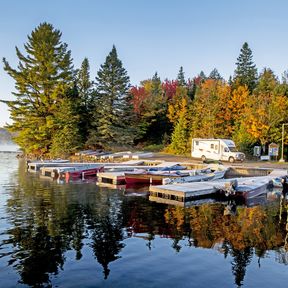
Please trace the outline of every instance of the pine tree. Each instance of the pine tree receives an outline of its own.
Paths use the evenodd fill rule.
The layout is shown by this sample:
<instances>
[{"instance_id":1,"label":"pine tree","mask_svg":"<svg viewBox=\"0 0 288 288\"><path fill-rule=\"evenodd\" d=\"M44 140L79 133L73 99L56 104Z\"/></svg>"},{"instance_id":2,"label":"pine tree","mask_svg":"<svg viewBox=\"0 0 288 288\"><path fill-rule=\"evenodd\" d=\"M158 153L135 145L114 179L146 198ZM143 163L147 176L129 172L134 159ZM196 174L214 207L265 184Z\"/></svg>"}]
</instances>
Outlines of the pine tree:
<instances>
[{"instance_id":1,"label":"pine tree","mask_svg":"<svg viewBox=\"0 0 288 288\"><path fill-rule=\"evenodd\" d=\"M183 68L181 65L177 78L178 86L186 86L186 83L184 73Z\"/></svg>"},{"instance_id":2,"label":"pine tree","mask_svg":"<svg viewBox=\"0 0 288 288\"><path fill-rule=\"evenodd\" d=\"M245 42L241 48L239 57L237 59L236 65L237 65L236 69L234 73L234 81L236 84L236 86L241 85L247 85L248 88L250 92L252 92L256 85L257 77L257 69L255 64L254 64L252 59L253 57L251 49L249 47L247 42Z\"/></svg>"},{"instance_id":3,"label":"pine tree","mask_svg":"<svg viewBox=\"0 0 288 288\"><path fill-rule=\"evenodd\" d=\"M126 144L132 144L134 136L133 122L132 120L134 115L133 110L130 93L129 92L130 85L126 70L123 68L122 63L118 58L115 46L112 49L106 59L105 63L101 65L100 69L97 74L96 80L97 88L97 97L96 106L94 112L94 119L98 119L94 123L94 127L91 129L88 144L93 145L108 146L117 144L121 145Z\"/></svg>"},{"instance_id":4,"label":"pine tree","mask_svg":"<svg viewBox=\"0 0 288 288\"><path fill-rule=\"evenodd\" d=\"M62 99L62 104L59 108L54 117L57 119L56 128L52 140L49 156L54 157L61 157L66 158L70 153L78 150L82 145L81 136L77 128L79 121L80 116L75 114L74 109L75 102L72 97L71 99Z\"/></svg>"},{"instance_id":5,"label":"pine tree","mask_svg":"<svg viewBox=\"0 0 288 288\"><path fill-rule=\"evenodd\" d=\"M210 73L208 78L210 79L217 80L223 80L222 76L220 74L216 68L214 68Z\"/></svg>"},{"instance_id":6,"label":"pine tree","mask_svg":"<svg viewBox=\"0 0 288 288\"><path fill-rule=\"evenodd\" d=\"M19 59L19 63L17 69L13 69L4 57L4 69L15 81L15 87L17 91L13 93L17 100L10 101L2 101L8 105L13 123L7 127L11 131L17 132L15 142L23 148L26 153L41 154L49 153L54 137L58 129L62 129L64 124L60 126L56 115L67 97L66 92L73 84L72 78L73 74L73 69L71 56L71 52L67 50L67 44L61 42L61 32L54 29L52 25L47 23L41 23L28 37L28 41L24 46L27 55L22 54L16 46L16 54Z\"/></svg>"},{"instance_id":7,"label":"pine tree","mask_svg":"<svg viewBox=\"0 0 288 288\"><path fill-rule=\"evenodd\" d=\"M153 96L158 96L162 94L161 85L161 81L160 77L159 77L157 72L156 71L152 78L152 82L150 83L152 83L151 90Z\"/></svg>"},{"instance_id":8,"label":"pine tree","mask_svg":"<svg viewBox=\"0 0 288 288\"><path fill-rule=\"evenodd\" d=\"M78 125L80 134L83 142L87 142L88 132L91 128L92 124L92 110L95 108L92 99L93 94L95 94L93 90L93 84L90 78L90 67L88 59L84 57L83 63L82 61L81 67L77 73L76 79L78 95L77 112L79 116L79 120Z\"/></svg>"},{"instance_id":9,"label":"pine tree","mask_svg":"<svg viewBox=\"0 0 288 288\"><path fill-rule=\"evenodd\" d=\"M188 120L188 105L187 98L183 97L181 103L181 107L179 107L179 116L178 118L171 137L171 143L168 148L171 152L178 154L184 154L187 152L188 146L189 137Z\"/></svg>"},{"instance_id":10,"label":"pine tree","mask_svg":"<svg viewBox=\"0 0 288 288\"><path fill-rule=\"evenodd\" d=\"M90 79L90 67L89 62L87 58L84 58L84 59L79 70L77 74L77 84L79 96L81 99L82 105L88 110L91 104L92 85L93 85L92 81Z\"/></svg>"},{"instance_id":11,"label":"pine tree","mask_svg":"<svg viewBox=\"0 0 288 288\"><path fill-rule=\"evenodd\" d=\"M204 72L202 71L201 70L198 76L200 78L201 82L205 81L207 78Z\"/></svg>"},{"instance_id":12,"label":"pine tree","mask_svg":"<svg viewBox=\"0 0 288 288\"><path fill-rule=\"evenodd\" d=\"M163 91L162 86L161 80L157 72L156 72L152 78L151 84L152 82L151 94L149 98L149 112L147 116L150 115L147 119L149 123L148 138L148 142L153 142L159 144L163 142L164 135L170 132L171 126L168 120L167 115L168 104L167 99Z\"/></svg>"}]
</instances>

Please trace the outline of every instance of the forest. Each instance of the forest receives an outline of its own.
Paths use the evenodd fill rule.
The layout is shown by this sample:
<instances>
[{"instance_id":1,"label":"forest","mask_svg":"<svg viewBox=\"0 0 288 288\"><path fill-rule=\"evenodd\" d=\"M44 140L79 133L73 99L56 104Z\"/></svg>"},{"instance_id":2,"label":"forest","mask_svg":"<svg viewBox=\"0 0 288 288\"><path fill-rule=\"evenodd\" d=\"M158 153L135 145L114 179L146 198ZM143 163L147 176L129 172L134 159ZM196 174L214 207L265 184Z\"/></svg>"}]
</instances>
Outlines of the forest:
<instances>
[{"instance_id":1,"label":"forest","mask_svg":"<svg viewBox=\"0 0 288 288\"><path fill-rule=\"evenodd\" d=\"M11 67L7 59L3 57L4 69L15 81L15 91L11 92L14 100L0 100L8 106L12 123L6 127L14 136L14 141L23 149L24 153L36 156L55 157L64 157L78 150L89 148L95 149L118 150L131 148L161 151L184 155L190 152L191 139L195 137L208 138L225 138L234 139L240 150L250 154L255 144L264 147L273 142L280 144L282 135L282 124L288 123L288 72L284 71L280 80L269 67L259 72L253 60L253 54L248 44L244 43L235 62L235 69L229 79L225 80L215 67L208 76L201 70L198 75L186 78L182 65L175 73L175 79L161 79L157 72L148 79L144 79L137 85L131 85L128 74L117 54L117 50L114 45L97 72L96 78L91 80L89 59L84 58L80 68L74 68L72 56L67 44L61 41L62 33L51 24L43 22L30 33L23 52L16 46L16 55L19 62L16 68ZM287 145L288 137L284 138Z\"/></svg>"}]
</instances>

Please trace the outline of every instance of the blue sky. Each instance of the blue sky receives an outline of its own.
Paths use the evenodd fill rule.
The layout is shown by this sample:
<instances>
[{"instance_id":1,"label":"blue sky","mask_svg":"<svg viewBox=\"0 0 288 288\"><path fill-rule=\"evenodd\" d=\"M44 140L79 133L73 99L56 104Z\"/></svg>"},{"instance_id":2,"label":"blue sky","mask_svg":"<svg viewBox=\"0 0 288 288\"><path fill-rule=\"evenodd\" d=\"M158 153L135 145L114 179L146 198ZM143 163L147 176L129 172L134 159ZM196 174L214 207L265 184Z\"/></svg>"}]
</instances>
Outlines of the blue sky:
<instances>
[{"instance_id":1,"label":"blue sky","mask_svg":"<svg viewBox=\"0 0 288 288\"><path fill-rule=\"evenodd\" d=\"M177 76L180 66L183 66L186 78L194 78L202 69L207 75L215 67L226 80L235 71L235 64L242 45L246 40L253 52L253 59L259 71L266 67L270 67L279 78L288 67L287 50L288 44L288 1L284 0L205 0L200 1L188 0L52 0L47 1L33 0L12 0L6 1L2 0L0 4L1 15L0 20L0 58L5 57L14 68L18 62L15 52L15 45L23 52L23 44L27 42L27 36L41 23L45 21L50 23L62 32L62 41L67 43L72 55L75 68L79 67L85 56L89 59L92 79L96 76L97 71L114 44L134 86L140 81L151 77L157 71L161 79L173 79ZM14 91L14 82L3 70L3 64L1 60L0 69L0 99L14 99L10 92ZM0 127L10 122L7 107L0 102Z\"/></svg>"}]
</instances>

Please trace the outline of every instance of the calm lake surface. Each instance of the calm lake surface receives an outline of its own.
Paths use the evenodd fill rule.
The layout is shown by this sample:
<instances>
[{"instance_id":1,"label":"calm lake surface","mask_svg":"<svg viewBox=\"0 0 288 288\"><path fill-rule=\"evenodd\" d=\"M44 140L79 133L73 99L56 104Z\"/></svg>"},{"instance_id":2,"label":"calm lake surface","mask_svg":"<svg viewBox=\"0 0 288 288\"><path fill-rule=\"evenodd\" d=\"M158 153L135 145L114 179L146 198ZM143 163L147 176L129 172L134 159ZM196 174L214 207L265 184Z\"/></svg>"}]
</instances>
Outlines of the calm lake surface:
<instances>
[{"instance_id":1,"label":"calm lake surface","mask_svg":"<svg viewBox=\"0 0 288 288\"><path fill-rule=\"evenodd\" d=\"M204 203L186 208L151 202L145 193L135 194L133 190L100 188L93 183L80 183L60 184L26 172L24 161L17 159L13 153L0 153L0 287L150 287L287 287L288 279L288 233L287 214L288 204L280 202L280 198L276 196L265 204L249 207L237 205L235 213L229 213L227 203Z\"/></svg>"}]
</instances>

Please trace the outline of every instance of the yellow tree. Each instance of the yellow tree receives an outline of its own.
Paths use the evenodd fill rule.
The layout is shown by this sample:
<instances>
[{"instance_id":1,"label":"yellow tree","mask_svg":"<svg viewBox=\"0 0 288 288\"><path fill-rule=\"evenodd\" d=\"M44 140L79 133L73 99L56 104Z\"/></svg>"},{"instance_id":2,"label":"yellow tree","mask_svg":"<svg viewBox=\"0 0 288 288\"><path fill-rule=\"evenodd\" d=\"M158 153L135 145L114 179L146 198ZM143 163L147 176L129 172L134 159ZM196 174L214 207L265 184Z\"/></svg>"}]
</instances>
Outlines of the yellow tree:
<instances>
[{"instance_id":1,"label":"yellow tree","mask_svg":"<svg viewBox=\"0 0 288 288\"><path fill-rule=\"evenodd\" d=\"M232 92L232 94L227 106L229 111L231 124L232 131L230 132L233 132L239 128L240 123L243 118L244 113L246 109L249 97L249 91L247 86L246 85L244 86L239 86L235 89Z\"/></svg>"},{"instance_id":2,"label":"yellow tree","mask_svg":"<svg viewBox=\"0 0 288 288\"><path fill-rule=\"evenodd\" d=\"M203 137L207 138L214 137L226 137L230 136L232 128L229 125L231 116L227 104L231 97L231 91L229 85L222 81L212 79L208 79L203 82L196 93L194 102L191 110L192 126L192 133L193 137Z\"/></svg>"},{"instance_id":3,"label":"yellow tree","mask_svg":"<svg viewBox=\"0 0 288 288\"><path fill-rule=\"evenodd\" d=\"M270 142L274 141L278 142L281 137L281 125L287 118L288 101L282 90L279 88L280 84L271 69L264 69L259 79L259 82L253 94L248 101L248 104L241 124L246 131L247 131L254 142L259 142L262 146Z\"/></svg>"},{"instance_id":4,"label":"yellow tree","mask_svg":"<svg viewBox=\"0 0 288 288\"><path fill-rule=\"evenodd\" d=\"M189 102L188 97L188 91L186 87L181 86L177 86L176 89L175 94L168 104L168 109L167 116L170 122L174 125L177 121L179 118L181 113L182 99L185 98L187 102Z\"/></svg>"}]
</instances>

